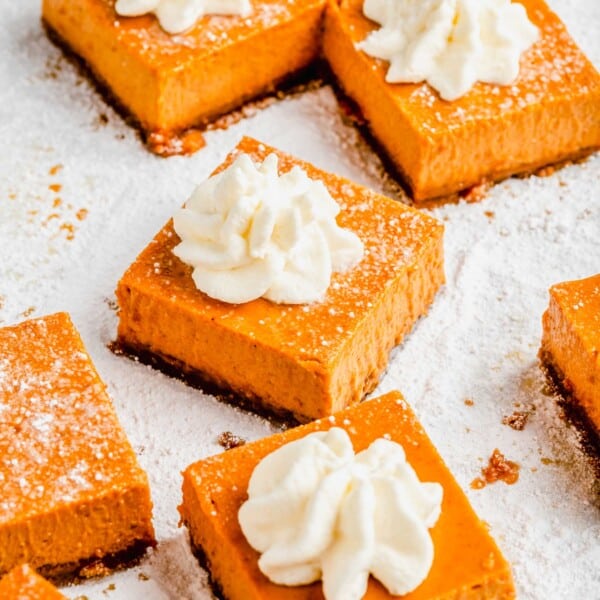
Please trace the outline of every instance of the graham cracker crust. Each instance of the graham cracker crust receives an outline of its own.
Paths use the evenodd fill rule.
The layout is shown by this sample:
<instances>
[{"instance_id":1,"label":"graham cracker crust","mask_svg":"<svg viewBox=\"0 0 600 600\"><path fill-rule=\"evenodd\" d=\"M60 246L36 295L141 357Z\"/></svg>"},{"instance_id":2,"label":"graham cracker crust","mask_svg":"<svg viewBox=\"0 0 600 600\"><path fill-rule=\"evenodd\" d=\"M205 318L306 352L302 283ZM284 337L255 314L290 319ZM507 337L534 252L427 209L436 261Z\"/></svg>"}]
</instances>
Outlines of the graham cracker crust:
<instances>
[{"instance_id":1,"label":"graham cracker crust","mask_svg":"<svg viewBox=\"0 0 600 600\"><path fill-rule=\"evenodd\" d=\"M259 397L251 393L241 393L212 378L204 372L193 368L179 360L170 356L152 351L145 346L135 345L121 339L118 339L107 346L115 355L124 356L151 367L170 377L181 381L188 385L216 398L220 402L252 412L267 419L275 425L285 429L296 426L307 421L307 419L288 410L272 406Z\"/></svg>"},{"instance_id":2,"label":"graham cracker crust","mask_svg":"<svg viewBox=\"0 0 600 600\"><path fill-rule=\"evenodd\" d=\"M207 572L208 576L208 582L215 600L227 600L220 583L213 577L210 560L202 547L194 542L191 537L191 532L189 536L191 551L201 568ZM186 527L189 533L191 530L186 521L184 521L180 524Z\"/></svg>"},{"instance_id":3,"label":"graham cracker crust","mask_svg":"<svg viewBox=\"0 0 600 600\"><path fill-rule=\"evenodd\" d=\"M136 130L140 139L150 151L160 156L167 157L175 155L191 155L206 145L203 134L207 130L224 129L280 100L291 97L322 87L325 83L323 62L319 60L300 70L272 83L264 91L221 113L203 120L193 126L181 131L162 131L148 130L141 123L111 90L110 86L92 67L88 62L75 52L68 42L42 17L42 25L50 41L62 51L65 56L79 71L108 105L112 107L129 126Z\"/></svg>"},{"instance_id":4,"label":"graham cracker crust","mask_svg":"<svg viewBox=\"0 0 600 600\"><path fill-rule=\"evenodd\" d=\"M541 368L545 375L551 392L560 397L559 404L563 410L566 418L576 428L580 435L581 446L592 462L598 478L600 479L600 432L594 425L574 394L572 385L557 366L550 352L541 347L538 353Z\"/></svg>"},{"instance_id":5,"label":"graham cracker crust","mask_svg":"<svg viewBox=\"0 0 600 600\"><path fill-rule=\"evenodd\" d=\"M35 569L39 574L58 585L77 584L93 578L106 576L114 572L126 569L137 565L145 555L148 548L157 546L154 538L144 538L136 541L127 548L119 552L98 557L94 556L79 561L54 565L45 565Z\"/></svg>"}]
</instances>

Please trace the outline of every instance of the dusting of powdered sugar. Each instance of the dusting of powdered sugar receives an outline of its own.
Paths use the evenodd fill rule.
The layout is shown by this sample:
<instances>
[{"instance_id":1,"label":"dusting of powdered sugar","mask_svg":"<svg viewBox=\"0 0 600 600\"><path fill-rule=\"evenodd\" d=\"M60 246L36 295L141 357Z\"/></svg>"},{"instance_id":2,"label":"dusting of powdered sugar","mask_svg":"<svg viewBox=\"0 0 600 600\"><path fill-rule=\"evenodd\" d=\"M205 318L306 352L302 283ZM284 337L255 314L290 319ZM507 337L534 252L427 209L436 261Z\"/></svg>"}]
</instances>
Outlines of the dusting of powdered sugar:
<instances>
[{"instance_id":1,"label":"dusting of powdered sugar","mask_svg":"<svg viewBox=\"0 0 600 600\"><path fill-rule=\"evenodd\" d=\"M206 600L211 597L205 575L190 553L185 531L178 527L182 469L195 460L222 451L217 439L226 430L249 441L275 431L267 421L224 405L153 370L110 353L105 346L115 338L114 288L120 276L177 208L244 135L250 135L328 170L397 197L397 190L356 130L344 122L329 86L277 103L228 129L208 132L206 147L194 156L160 159L146 152L135 135L47 40L39 25L39 2L0 0L0 115L4 151L0 163L0 326L60 310L69 310L116 405L117 412L152 486L158 546L137 568L92 583L63 590L71 598L84 595L93 600L137 598ZM593 599L600 588L600 525L597 484L590 464L579 448L575 431L564 422L553 398L547 395L536 357L541 337L541 316L548 303L547 287L559 281L587 276L599 271L600 207L600 160L597 156L547 177L510 180L493 187L481 203L448 205L428 212L445 223L447 283L428 314L392 355L391 364L376 393L398 388L405 394L482 519L486 521L513 568L519 598ZM554 0L550 1L595 65L600 65L600 4L594 0ZM519 481L510 487L500 482L475 491L469 487L495 448L521 466ZM516 431L501 421L516 410L530 414L522 431ZM30 426L42 432L52 424L50 414L33 417ZM83 464L68 475L75 481L86 477ZM7 369L0 356L0 379Z\"/></svg>"},{"instance_id":2,"label":"dusting of powdered sugar","mask_svg":"<svg viewBox=\"0 0 600 600\"><path fill-rule=\"evenodd\" d=\"M63 315L54 315L47 318L33 320L18 326L0 329L0 355L2 359L0 374L0 478L2 484L0 498L0 523L11 523L15 518L32 517L77 501L87 500L90 494L104 494L120 481L140 479L140 475L116 421L112 406L67 318Z\"/></svg>"}]
</instances>

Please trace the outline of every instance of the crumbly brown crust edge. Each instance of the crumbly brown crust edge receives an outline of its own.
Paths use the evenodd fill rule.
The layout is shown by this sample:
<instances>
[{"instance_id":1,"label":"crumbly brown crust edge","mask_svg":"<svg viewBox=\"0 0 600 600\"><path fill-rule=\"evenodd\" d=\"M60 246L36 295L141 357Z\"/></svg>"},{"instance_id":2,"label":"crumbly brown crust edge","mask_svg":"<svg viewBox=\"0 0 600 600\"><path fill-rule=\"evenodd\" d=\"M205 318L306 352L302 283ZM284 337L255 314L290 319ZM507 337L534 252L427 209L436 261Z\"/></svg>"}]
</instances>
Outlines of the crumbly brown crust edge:
<instances>
[{"instance_id":1,"label":"crumbly brown crust edge","mask_svg":"<svg viewBox=\"0 0 600 600\"><path fill-rule=\"evenodd\" d=\"M327 71L322 60L318 60L305 67L274 82L262 93L243 103L239 107L203 120L195 125L180 131L156 131L147 129L112 91L108 82L96 73L91 65L73 49L67 41L42 17L42 25L49 40L62 51L64 56L72 63L102 98L125 122L137 132L141 141L153 153L166 157L174 155L193 153L202 147L203 143L197 144L192 148L186 148L185 137L191 133L201 134L206 131L216 129L224 129L245 117L247 113L261 108L273 101L295 96L310 90L322 87L326 82L325 78ZM156 135L159 141L153 140Z\"/></svg>"},{"instance_id":2,"label":"crumbly brown crust edge","mask_svg":"<svg viewBox=\"0 0 600 600\"><path fill-rule=\"evenodd\" d=\"M203 547L195 542L192 538L191 533L191 529L186 521L182 521L181 525L185 526L189 534L189 540L192 553L196 559L201 568L207 572L208 576L208 582L215 600L228 600L219 581L214 578L210 560Z\"/></svg>"},{"instance_id":3,"label":"crumbly brown crust edge","mask_svg":"<svg viewBox=\"0 0 600 600\"><path fill-rule=\"evenodd\" d=\"M124 339L119 338L108 346L111 351L117 355L124 356L151 367L172 378L180 380L188 385L216 398L220 402L252 412L269 420L274 424L283 428L293 427L308 421L308 419L285 409L274 407L252 393L242 393L227 386L211 378L207 373L193 368L176 358L150 350L148 347L132 344Z\"/></svg>"},{"instance_id":4,"label":"crumbly brown crust edge","mask_svg":"<svg viewBox=\"0 0 600 600\"><path fill-rule=\"evenodd\" d=\"M600 431L596 428L573 392L573 387L557 365L551 353L542 346L538 354L541 369L545 375L550 390L560 398L559 403L568 421L572 423L580 434L581 446L592 461L598 478L600 478Z\"/></svg>"},{"instance_id":5,"label":"crumbly brown crust edge","mask_svg":"<svg viewBox=\"0 0 600 600\"><path fill-rule=\"evenodd\" d=\"M457 203L464 199L468 202L475 202L483 199L487 190L494 185L512 177L519 178L527 178L533 176L547 176L564 167L583 162L593 154L600 149L599 147L585 148L554 163L543 163L538 166L526 168L512 172L504 173L490 179L486 178L477 183L450 194L416 200L414 199L413 186L410 178L392 158L370 126L361 109L354 99L348 95L341 83L329 67L325 66L327 72L325 76L327 81L331 83L341 109L345 116L358 130L367 144L380 159L386 171L405 193L412 202L420 208L433 208L446 204Z\"/></svg>"},{"instance_id":6,"label":"crumbly brown crust edge","mask_svg":"<svg viewBox=\"0 0 600 600\"><path fill-rule=\"evenodd\" d=\"M36 568L37 573L59 586L80 583L96 577L108 575L108 574L135 566L141 561L149 547L156 547L156 539L149 537L137 540L124 550L102 556L95 556L68 563L46 565Z\"/></svg>"}]
</instances>

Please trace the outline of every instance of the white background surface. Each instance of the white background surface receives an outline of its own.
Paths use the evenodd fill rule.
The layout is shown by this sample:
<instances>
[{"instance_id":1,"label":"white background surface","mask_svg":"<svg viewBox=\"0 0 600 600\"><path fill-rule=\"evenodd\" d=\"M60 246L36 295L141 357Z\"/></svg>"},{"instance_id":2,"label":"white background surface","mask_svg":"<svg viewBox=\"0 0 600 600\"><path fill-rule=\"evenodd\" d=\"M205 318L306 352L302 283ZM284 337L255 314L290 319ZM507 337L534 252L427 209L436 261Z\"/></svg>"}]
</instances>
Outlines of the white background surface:
<instances>
[{"instance_id":1,"label":"white background surface","mask_svg":"<svg viewBox=\"0 0 600 600\"><path fill-rule=\"evenodd\" d=\"M161 159L148 154L135 136L46 39L39 22L39 1L0 2L0 326L63 309L70 312L113 398L123 424L151 481L159 546L138 568L65 591L72 598L84 593L89 599L170 598L209 599L204 575L189 552L184 532L177 527L182 469L199 458L220 451L215 438L226 429L252 440L272 432L269 423L224 405L154 371L111 354L105 346L115 337L116 317L110 307L116 282L130 263L198 183L205 178L245 133L390 195L395 193L376 159L353 129L343 124L329 87L277 104L227 130L209 133L207 147L192 157ZM567 168L545 179L510 180L495 187L482 203L448 206L431 212L446 223L447 284L428 315L394 354L378 392L398 388L404 393L512 564L520 599L600 599L600 517L598 485L572 431L560 418L553 399L541 393L544 383L536 358L541 334L540 317L547 304L547 287L556 282L600 272L600 156ZM600 3L596 0L552 0L552 4L595 65L600 66ZM520 480L512 487L499 482L476 492L468 487L496 447L522 466ZM524 431L515 431L501 423L518 406L535 410ZM64 166L55 176L49 170L58 163ZM52 183L63 186L59 193L49 189ZM88 212L83 220L76 217L82 208Z\"/></svg>"}]
</instances>

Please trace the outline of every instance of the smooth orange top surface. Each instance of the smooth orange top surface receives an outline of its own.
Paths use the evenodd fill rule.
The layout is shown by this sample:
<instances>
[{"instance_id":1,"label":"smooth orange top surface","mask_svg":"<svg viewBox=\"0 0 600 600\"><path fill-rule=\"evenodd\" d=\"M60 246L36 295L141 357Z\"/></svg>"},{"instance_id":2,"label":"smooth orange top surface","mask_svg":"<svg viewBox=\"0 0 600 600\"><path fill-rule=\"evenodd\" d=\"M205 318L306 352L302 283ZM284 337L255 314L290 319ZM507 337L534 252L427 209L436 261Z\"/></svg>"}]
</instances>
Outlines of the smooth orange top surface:
<instances>
[{"instance_id":1,"label":"smooth orange top surface","mask_svg":"<svg viewBox=\"0 0 600 600\"><path fill-rule=\"evenodd\" d=\"M28 321L16 326L0 329L0 529L67 506L141 484L147 485L145 477L118 421L111 402L68 315L64 312L47 317Z\"/></svg>"},{"instance_id":2,"label":"smooth orange top surface","mask_svg":"<svg viewBox=\"0 0 600 600\"><path fill-rule=\"evenodd\" d=\"M258 555L245 540L237 520L239 508L247 496L246 490L253 469L262 458L284 444L316 430L326 430L334 426L343 427L351 437L356 452L367 448L375 439L385 436L401 444L421 481L439 482L443 488L442 514L435 526L430 530L434 544L434 563L427 578L414 592L402 597L408 600L421 600L439 598L512 598L514 593L508 565L484 526L473 511L466 498L409 407L397 391L385 396L364 402L330 417L240 447L195 463L184 472L184 503L180 510L193 535L193 523L199 516L186 501L186 490L198 499L203 516L221 536L208 542L235 556L236 569L242 565L246 572L233 574L242 589L247 579L258 592L247 596L286 600L322 599L321 583L308 586L288 588L270 583L257 567ZM391 597L380 584L371 578L366 598L375 599Z\"/></svg>"},{"instance_id":3,"label":"smooth orange top surface","mask_svg":"<svg viewBox=\"0 0 600 600\"><path fill-rule=\"evenodd\" d=\"M180 261L171 251L180 241L170 223L159 233L125 274L120 284L143 290L146 296L160 298L168 296L172 302L206 318L217 320L222 326L282 351L300 361L315 361L328 365L336 356L343 344L350 338L366 312L381 296L381 292L402 272L412 268L428 243L438 244L444 228L437 220L338 176L326 173L306 163L270 148L251 138L244 138L218 170L226 168L241 151L249 154L254 161L261 161L273 151L280 157L280 172L286 172L296 165L304 168L310 177L322 180L341 207L337 222L358 234L365 246L365 253L362 261L350 271L333 275L331 284L323 301L307 305L287 305L259 299L240 305L232 305L210 298L196 288L191 276L192 269Z\"/></svg>"},{"instance_id":4,"label":"smooth orange top surface","mask_svg":"<svg viewBox=\"0 0 600 600\"><path fill-rule=\"evenodd\" d=\"M105 25L113 29L116 40L143 59L145 63L158 69L162 69L171 67L175 70L183 70L187 61L196 61L203 55L207 56L217 53L226 47L234 45L259 33L292 21L299 15L318 7L324 7L327 0L252 0L253 12L249 17L208 15L200 19L194 27L187 31L172 36L161 28L155 16L151 14L138 17L129 17L119 16L114 10L115 0L95 0L88 8L96 12L95 18L104 21ZM240 57L240 67L244 57Z\"/></svg>"},{"instance_id":5,"label":"smooth orange top surface","mask_svg":"<svg viewBox=\"0 0 600 600\"><path fill-rule=\"evenodd\" d=\"M595 355L600 369L600 273L589 278L561 283L553 286L550 290L551 297L558 304L565 319L569 321L571 327L577 334L587 352L591 355ZM600 380L598 384L600 389Z\"/></svg>"},{"instance_id":6,"label":"smooth orange top surface","mask_svg":"<svg viewBox=\"0 0 600 600\"><path fill-rule=\"evenodd\" d=\"M386 84L385 78L389 65L387 61L375 59L357 50L358 55L370 64L397 104L411 122L413 127L427 136L434 136L438 133L468 126L470 122L507 117L512 113L529 108L537 109L559 97L566 98L587 95L593 90L600 94L600 77L595 69L574 42L558 17L551 11L543 0L519 0L525 7L530 19L540 30L540 39L522 56L519 76L513 85L503 86L478 83L464 96L451 102L445 101L427 84ZM365 17L362 12L363 0L341 0L341 14L346 30L353 42L358 43L380 26Z\"/></svg>"},{"instance_id":7,"label":"smooth orange top surface","mask_svg":"<svg viewBox=\"0 0 600 600\"><path fill-rule=\"evenodd\" d=\"M32 569L27 564L16 567L0 580L0 598L3 600L61 600L66 598L51 584L40 576Z\"/></svg>"}]
</instances>

